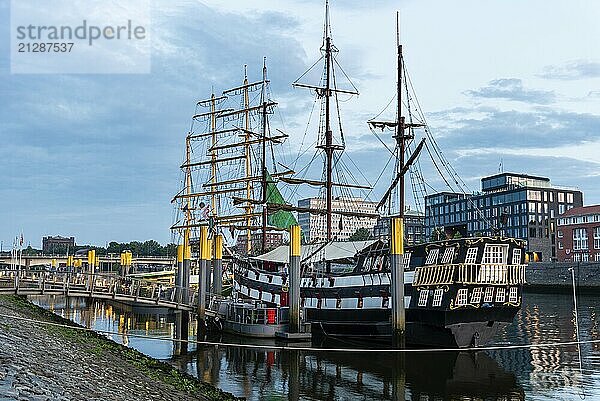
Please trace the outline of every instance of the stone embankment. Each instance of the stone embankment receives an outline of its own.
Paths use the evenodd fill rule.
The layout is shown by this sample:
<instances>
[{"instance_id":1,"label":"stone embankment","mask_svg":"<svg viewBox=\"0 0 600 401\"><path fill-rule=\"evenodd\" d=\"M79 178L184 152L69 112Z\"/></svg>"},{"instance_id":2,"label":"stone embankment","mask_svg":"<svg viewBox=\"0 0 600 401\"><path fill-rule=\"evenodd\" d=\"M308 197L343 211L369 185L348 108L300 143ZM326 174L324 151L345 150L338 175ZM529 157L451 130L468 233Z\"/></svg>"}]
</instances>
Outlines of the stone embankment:
<instances>
[{"instance_id":1,"label":"stone embankment","mask_svg":"<svg viewBox=\"0 0 600 401\"><path fill-rule=\"evenodd\" d=\"M175 369L167 364L151 358L134 350L118 344L97 333L59 325L76 326L73 322L61 318L18 297L10 296L0 296L0 400L39 401L117 400L121 401L156 400L235 400L236 398ZM43 324L23 319L55 323L60 325ZM9 318L5 316L14 316L22 319Z\"/></svg>"},{"instance_id":2,"label":"stone embankment","mask_svg":"<svg viewBox=\"0 0 600 401\"><path fill-rule=\"evenodd\" d=\"M576 285L579 291L584 292L593 292L597 293L600 289L600 263L588 262L580 262L560 263L544 262L542 263L530 263L526 269L526 289L534 291L563 292L568 292L572 291L572 278L570 268L573 268Z\"/></svg>"}]
</instances>

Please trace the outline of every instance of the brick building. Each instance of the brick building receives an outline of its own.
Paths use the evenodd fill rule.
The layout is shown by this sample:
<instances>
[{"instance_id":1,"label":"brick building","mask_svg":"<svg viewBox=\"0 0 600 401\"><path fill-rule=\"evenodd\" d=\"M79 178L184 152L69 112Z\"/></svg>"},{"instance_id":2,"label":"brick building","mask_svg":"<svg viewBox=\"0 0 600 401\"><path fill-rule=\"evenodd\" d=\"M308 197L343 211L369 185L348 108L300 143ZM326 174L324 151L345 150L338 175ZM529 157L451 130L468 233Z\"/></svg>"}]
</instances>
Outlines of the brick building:
<instances>
[{"instance_id":1,"label":"brick building","mask_svg":"<svg viewBox=\"0 0 600 401\"><path fill-rule=\"evenodd\" d=\"M69 251L72 252L75 246L75 238L73 237L51 236L47 236L42 238L42 247L43 253L50 254L65 254Z\"/></svg>"},{"instance_id":2,"label":"brick building","mask_svg":"<svg viewBox=\"0 0 600 401\"><path fill-rule=\"evenodd\" d=\"M572 262L585 261L600 261L600 205L573 208L567 211L558 218L556 230L557 248L557 257L558 261Z\"/></svg>"}]
</instances>

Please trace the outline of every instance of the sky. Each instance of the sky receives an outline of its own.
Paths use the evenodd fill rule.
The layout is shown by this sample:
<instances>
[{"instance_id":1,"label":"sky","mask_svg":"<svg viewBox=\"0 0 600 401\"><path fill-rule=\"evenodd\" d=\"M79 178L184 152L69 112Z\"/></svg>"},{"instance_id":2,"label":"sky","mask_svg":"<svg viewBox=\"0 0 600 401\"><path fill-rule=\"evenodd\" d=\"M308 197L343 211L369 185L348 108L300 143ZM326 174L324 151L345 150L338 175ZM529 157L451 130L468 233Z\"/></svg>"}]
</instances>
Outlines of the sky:
<instances>
[{"instance_id":1,"label":"sky","mask_svg":"<svg viewBox=\"0 0 600 401\"><path fill-rule=\"evenodd\" d=\"M38 248L44 235L75 236L78 244L154 239L166 244L170 239L174 212L170 200L179 190L185 138L197 100L241 83L245 63L250 77L260 78L263 57L267 57L273 95L279 104L279 124L291 136L286 145L291 157L317 136L311 131L304 135L313 100L309 91L292 88L291 83L319 58L323 27L323 1L311 0L151 1L151 72L147 74L10 74L10 0L0 0L0 222L0 236L5 250L22 231L26 242ZM471 190L479 190L481 177L502 171L548 176L555 185L576 187L584 192L584 204L600 204L600 47L596 44L600 34L600 3L587 1L443 0L405 0L387 1L331 0L331 19L334 45L340 50L337 59L361 94L340 103L348 155L367 182L375 182L388 156L365 122L383 111L395 94L395 13L399 9L405 61L422 110L441 149ZM447 190L440 178L430 178L430 189ZM384 192L385 186L379 185L373 196Z\"/></svg>"}]
</instances>

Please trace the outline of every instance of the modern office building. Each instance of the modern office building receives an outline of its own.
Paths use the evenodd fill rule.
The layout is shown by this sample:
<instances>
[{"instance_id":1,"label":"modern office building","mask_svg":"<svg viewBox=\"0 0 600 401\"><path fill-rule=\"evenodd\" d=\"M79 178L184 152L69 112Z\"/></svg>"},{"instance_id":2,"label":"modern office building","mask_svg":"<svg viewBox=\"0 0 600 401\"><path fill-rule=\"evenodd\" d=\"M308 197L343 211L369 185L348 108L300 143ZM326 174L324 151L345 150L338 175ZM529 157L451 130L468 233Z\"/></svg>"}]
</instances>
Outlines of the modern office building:
<instances>
[{"instance_id":1,"label":"modern office building","mask_svg":"<svg viewBox=\"0 0 600 401\"><path fill-rule=\"evenodd\" d=\"M425 242L426 240L424 222L424 214L415 210L407 209L404 215L404 239L406 245L413 245ZM397 216L383 216L378 219L376 224L373 229L373 238L380 239L385 241L389 240L390 232L390 219Z\"/></svg>"},{"instance_id":2,"label":"modern office building","mask_svg":"<svg viewBox=\"0 0 600 401\"><path fill-rule=\"evenodd\" d=\"M347 216L343 216L338 214L333 214L332 219L332 237L337 240L346 240L360 228L366 228L371 231L377 222L377 218ZM326 240L326 216L307 213L298 213L298 221L307 242L321 241ZM376 214L376 210L377 202L366 201L360 198L348 197L335 197L332 202L332 211L337 211L358 212L365 213ZM325 209L325 199L321 198L306 198L298 201L298 206L304 208L318 209L320 210Z\"/></svg>"},{"instance_id":3,"label":"modern office building","mask_svg":"<svg viewBox=\"0 0 600 401\"><path fill-rule=\"evenodd\" d=\"M73 252L75 245L75 237L49 236L47 236L42 238L42 247L43 253L50 254L65 254L69 251Z\"/></svg>"},{"instance_id":4,"label":"modern office building","mask_svg":"<svg viewBox=\"0 0 600 401\"><path fill-rule=\"evenodd\" d=\"M556 218L570 209L583 206L583 193L577 189L552 186L549 178L510 173L502 173L482 178L482 191L474 194L443 192L427 196L425 202L425 235L429 239L457 236L469 237L481 235L503 235L527 240L529 253L534 253L542 261L556 260L556 250L554 232Z\"/></svg>"},{"instance_id":5,"label":"modern office building","mask_svg":"<svg viewBox=\"0 0 600 401\"><path fill-rule=\"evenodd\" d=\"M557 256L558 261L565 262L591 261L600 262L600 205L588 206L572 208L558 218L556 228Z\"/></svg>"}]
</instances>

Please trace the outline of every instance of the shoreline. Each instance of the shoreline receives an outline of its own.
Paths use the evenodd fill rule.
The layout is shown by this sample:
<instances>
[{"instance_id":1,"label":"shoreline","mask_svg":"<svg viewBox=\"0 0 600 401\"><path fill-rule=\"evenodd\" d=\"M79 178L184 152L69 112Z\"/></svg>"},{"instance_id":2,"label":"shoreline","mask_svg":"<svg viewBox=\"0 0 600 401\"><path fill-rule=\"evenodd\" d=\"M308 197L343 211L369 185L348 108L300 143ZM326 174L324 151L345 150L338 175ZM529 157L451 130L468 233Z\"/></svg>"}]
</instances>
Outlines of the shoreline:
<instances>
[{"instance_id":1,"label":"shoreline","mask_svg":"<svg viewBox=\"0 0 600 401\"><path fill-rule=\"evenodd\" d=\"M82 326L35 305L24 298L13 296L0 296L0 362L0 394L7 400L98 400L203 400L226 401L240 399L175 368L167 363L154 359L140 352L117 343L101 334L87 330L81 330Z\"/></svg>"}]
</instances>

